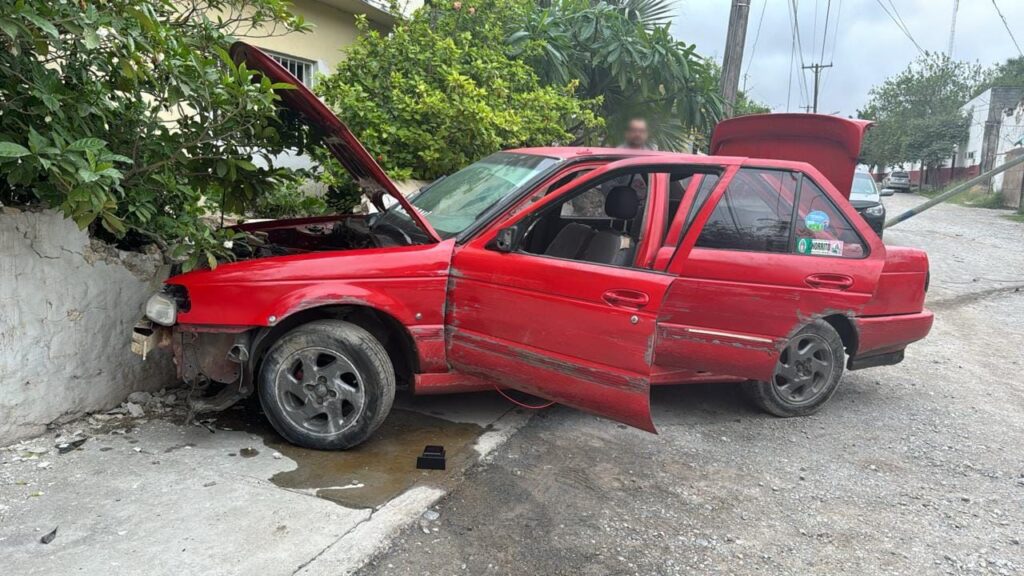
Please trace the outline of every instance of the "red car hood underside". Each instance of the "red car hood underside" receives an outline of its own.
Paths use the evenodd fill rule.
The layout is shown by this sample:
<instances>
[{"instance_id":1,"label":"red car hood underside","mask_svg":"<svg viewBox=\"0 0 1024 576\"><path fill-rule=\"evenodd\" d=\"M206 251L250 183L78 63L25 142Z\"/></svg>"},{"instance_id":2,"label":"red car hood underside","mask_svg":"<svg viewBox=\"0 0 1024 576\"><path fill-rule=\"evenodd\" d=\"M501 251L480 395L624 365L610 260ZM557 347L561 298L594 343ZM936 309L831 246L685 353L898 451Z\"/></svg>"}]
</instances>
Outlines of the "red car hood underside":
<instances>
[{"instance_id":1,"label":"red car hood underside","mask_svg":"<svg viewBox=\"0 0 1024 576\"><path fill-rule=\"evenodd\" d=\"M721 122L715 127L710 151L712 155L719 155L806 162L822 173L845 197L849 198L864 136L872 121L846 119L835 116L812 114L763 114L738 117Z\"/></svg>"},{"instance_id":2,"label":"red car hood underside","mask_svg":"<svg viewBox=\"0 0 1024 576\"><path fill-rule=\"evenodd\" d=\"M405 198L371 155L343 122L301 82L268 55L257 48L242 42L235 42L230 49L230 55L236 63L244 62L248 67L259 71L275 83L290 83L294 88L277 91L284 106L300 114L310 126L322 133L324 144L365 192L373 198L383 193L392 195L432 241L439 242L440 238L434 229Z\"/></svg>"}]
</instances>

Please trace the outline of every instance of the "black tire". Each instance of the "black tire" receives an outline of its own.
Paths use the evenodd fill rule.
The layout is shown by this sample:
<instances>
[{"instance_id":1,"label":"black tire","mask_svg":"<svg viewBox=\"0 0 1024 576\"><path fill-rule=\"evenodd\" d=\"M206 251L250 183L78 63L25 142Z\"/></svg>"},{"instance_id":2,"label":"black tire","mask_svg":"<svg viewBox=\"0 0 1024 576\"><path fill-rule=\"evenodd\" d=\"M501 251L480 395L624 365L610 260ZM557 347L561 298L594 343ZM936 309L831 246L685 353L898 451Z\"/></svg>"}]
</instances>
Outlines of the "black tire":
<instances>
[{"instance_id":1,"label":"black tire","mask_svg":"<svg viewBox=\"0 0 1024 576\"><path fill-rule=\"evenodd\" d=\"M263 359L258 382L260 402L273 428L289 442L303 447L324 450L342 450L354 447L367 440L382 423L392 407L395 393L395 375L393 366L383 346L369 333L359 326L339 320L320 320L296 327L275 342Z\"/></svg>"},{"instance_id":2,"label":"black tire","mask_svg":"<svg viewBox=\"0 0 1024 576\"><path fill-rule=\"evenodd\" d=\"M833 327L823 320L816 320L801 329L788 341L780 354L772 380L768 382L749 382L744 384L744 391L753 403L768 413L781 417L793 417L810 415L818 411L835 393L842 375L845 362L844 346L840 337Z\"/></svg>"}]
</instances>

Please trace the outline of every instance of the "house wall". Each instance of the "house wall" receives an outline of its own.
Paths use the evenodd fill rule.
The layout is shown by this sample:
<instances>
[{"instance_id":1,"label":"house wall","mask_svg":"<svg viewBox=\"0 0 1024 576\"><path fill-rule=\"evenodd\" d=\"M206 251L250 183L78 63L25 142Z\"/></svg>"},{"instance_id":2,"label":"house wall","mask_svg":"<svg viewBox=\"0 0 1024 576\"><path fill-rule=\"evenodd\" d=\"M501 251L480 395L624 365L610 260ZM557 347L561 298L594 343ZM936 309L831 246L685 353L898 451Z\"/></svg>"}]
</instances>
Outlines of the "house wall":
<instances>
[{"instance_id":1,"label":"house wall","mask_svg":"<svg viewBox=\"0 0 1024 576\"><path fill-rule=\"evenodd\" d=\"M294 0L290 11L314 26L311 32L303 33L294 33L259 37L271 31L261 29L245 39L249 43L267 50L317 63L317 72L330 73L344 57L344 48L353 43L358 36L355 14L366 14L372 28L384 32L388 31L393 20L373 5L357 0Z\"/></svg>"},{"instance_id":2,"label":"house wall","mask_svg":"<svg viewBox=\"0 0 1024 576\"><path fill-rule=\"evenodd\" d=\"M158 352L144 362L129 351L131 328L142 315L146 299L161 285L167 271L161 255L122 252L91 239L70 220L55 211L32 212L0 207L0 446L45 431L47 423L88 412L108 409L123 401L134 390L156 390L175 382L175 370L168 354Z\"/></svg>"},{"instance_id":3,"label":"house wall","mask_svg":"<svg viewBox=\"0 0 1024 576\"><path fill-rule=\"evenodd\" d=\"M1024 194L1024 165L1018 165L1006 171L1002 181L1001 191L1004 206L1017 209L1021 209L1021 201ZM1024 156L1024 147L1018 147L1007 152L1005 157L1007 161Z\"/></svg>"},{"instance_id":4,"label":"house wall","mask_svg":"<svg viewBox=\"0 0 1024 576\"><path fill-rule=\"evenodd\" d=\"M1024 138L1024 96L1015 107L1003 109L1000 119L1000 126L996 144L995 165L999 166L1011 158L1010 153L1022 149ZM1016 207L1019 200L1019 187L1010 186L1012 193L1005 195L1008 175L1011 171L994 176L992 185L993 191L1004 193L1004 196L1013 196L1012 204L1006 204Z\"/></svg>"}]
</instances>

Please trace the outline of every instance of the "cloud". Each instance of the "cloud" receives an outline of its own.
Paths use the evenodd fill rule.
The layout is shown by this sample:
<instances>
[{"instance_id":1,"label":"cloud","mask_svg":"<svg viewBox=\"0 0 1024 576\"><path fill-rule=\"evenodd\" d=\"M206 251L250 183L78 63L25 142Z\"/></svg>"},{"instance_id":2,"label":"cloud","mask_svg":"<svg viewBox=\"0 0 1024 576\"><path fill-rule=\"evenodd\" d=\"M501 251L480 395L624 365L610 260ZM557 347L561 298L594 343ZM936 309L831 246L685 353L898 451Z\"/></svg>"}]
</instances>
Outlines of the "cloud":
<instances>
[{"instance_id":1,"label":"cloud","mask_svg":"<svg viewBox=\"0 0 1024 576\"><path fill-rule=\"evenodd\" d=\"M904 69L918 54L918 49L878 5L895 6L914 39L926 50L944 52L948 43L953 0L832 0L828 34L825 38L824 24L828 0L798 0L798 17L805 64L817 63L822 56L822 43L825 39L824 61L835 66L823 72L819 101L819 112L852 115L867 101L870 88ZM809 102L813 88L813 74L800 70L801 60L799 53L791 60L793 46L789 14L789 0L750 0L751 4L743 71L747 88L752 97L780 111L798 111ZM958 59L979 62L987 66L1019 55L990 0L961 0L953 56ZM673 0L677 13L671 29L676 38L697 45L699 53L722 61L731 0ZM999 4L1019 42L1024 46L1024 0L999 0ZM764 16L756 49L754 43L763 8Z\"/></svg>"}]
</instances>

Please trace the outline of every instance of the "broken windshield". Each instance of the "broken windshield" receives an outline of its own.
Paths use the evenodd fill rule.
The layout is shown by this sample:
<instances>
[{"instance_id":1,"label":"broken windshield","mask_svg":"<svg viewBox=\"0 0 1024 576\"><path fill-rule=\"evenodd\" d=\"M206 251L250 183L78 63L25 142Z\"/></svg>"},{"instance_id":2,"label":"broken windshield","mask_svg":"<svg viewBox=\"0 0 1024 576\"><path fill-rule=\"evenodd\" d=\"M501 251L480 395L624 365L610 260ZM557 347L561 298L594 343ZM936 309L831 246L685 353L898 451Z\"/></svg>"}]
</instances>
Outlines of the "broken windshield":
<instances>
[{"instance_id":1,"label":"broken windshield","mask_svg":"<svg viewBox=\"0 0 1024 576\"><path fill-rule=\"evenodd\" d=\"M442 238L454 237L472 224L487 210L557 163L557 159L534 155L504 152L499 152L491 155L445 178L434 182L411 199L411 204L423 215ZM406 228L404 222L410 218L399 205L391 206L381 222Z\"/></svg>"}]
</instances>

